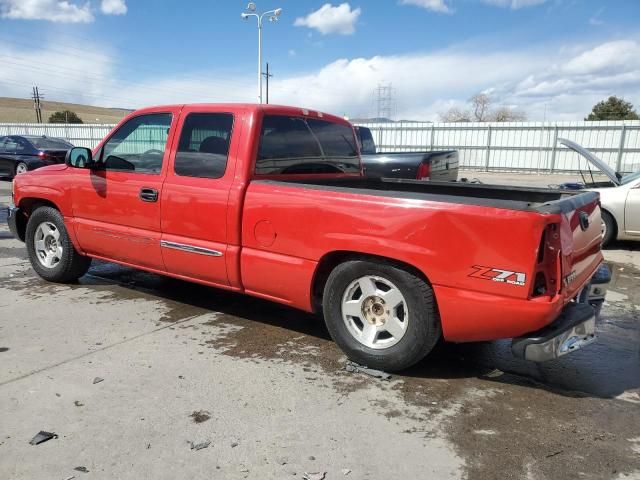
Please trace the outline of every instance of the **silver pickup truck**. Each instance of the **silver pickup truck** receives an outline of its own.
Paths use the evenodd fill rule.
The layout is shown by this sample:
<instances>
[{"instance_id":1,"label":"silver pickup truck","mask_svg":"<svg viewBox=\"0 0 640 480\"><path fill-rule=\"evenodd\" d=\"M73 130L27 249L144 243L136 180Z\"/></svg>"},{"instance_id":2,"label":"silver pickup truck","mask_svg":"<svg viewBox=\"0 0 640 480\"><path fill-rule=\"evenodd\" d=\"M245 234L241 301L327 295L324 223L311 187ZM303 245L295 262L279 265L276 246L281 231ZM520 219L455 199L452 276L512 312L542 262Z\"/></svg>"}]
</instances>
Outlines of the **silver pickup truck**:
<instances>
[{"instance_id":1,"label":"silver pickup truck","mask_svg":"<svg viewBox=\"0 0 640 480\"><path fill-rule=\"evenodd\" d=\"M357 125L355 128L360 145L361 155L365 176L379 178L394 178L441 181L456 181L458 176L458 154L457 150L439 151L392 152L377 153L377 148L369 128Z\"/></svg>"}]
</instances>

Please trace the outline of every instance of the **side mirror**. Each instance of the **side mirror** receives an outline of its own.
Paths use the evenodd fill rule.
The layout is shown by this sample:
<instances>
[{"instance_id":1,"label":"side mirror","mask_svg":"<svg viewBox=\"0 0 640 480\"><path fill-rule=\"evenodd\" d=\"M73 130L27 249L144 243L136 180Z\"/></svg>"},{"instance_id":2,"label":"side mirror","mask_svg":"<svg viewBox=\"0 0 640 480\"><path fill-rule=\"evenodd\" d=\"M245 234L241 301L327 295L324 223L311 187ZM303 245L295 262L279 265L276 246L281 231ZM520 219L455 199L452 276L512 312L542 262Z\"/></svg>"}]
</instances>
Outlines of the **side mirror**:
<instances>
[{"instance_id":1,"label":"side mirror","mask_svg":"<svg viewBox=\"0 0 640 480\"><path fill-rule=\"evenodd\" d=\"M65 158L65 163L69 166L76 168L90 168L93 162L92 156L92 152L90 149L83 147L74 147L68 151Z\"/></svg>"}]
</instances>

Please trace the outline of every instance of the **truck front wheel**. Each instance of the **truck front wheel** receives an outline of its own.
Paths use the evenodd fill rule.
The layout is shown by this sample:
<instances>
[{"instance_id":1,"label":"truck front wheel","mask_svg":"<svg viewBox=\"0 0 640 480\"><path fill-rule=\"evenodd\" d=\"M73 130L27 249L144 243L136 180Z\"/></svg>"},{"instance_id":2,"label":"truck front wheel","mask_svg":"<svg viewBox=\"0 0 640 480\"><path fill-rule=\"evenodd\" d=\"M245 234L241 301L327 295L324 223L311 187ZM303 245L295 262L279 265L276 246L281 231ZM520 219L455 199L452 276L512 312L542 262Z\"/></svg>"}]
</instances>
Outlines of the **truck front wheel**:
<instances>
[{"instance_id":1,"label":"truck front wheel","mask_svg":"<svg viewBox=\"0 0 640 480\"><path fill-rule=\"evenodd\" d=\"M25 241L31 265L38 275L48 281L63 283L75 281L86 273L91 263L91 259L80 254L76 251L68 235L61 212L51 207L39 207L32 213L27 224Z\"/></svg>"},{"instance_id":2,"label":"truck front wheel","mask_svg":"<svg viewBox=\"0 0 640 480\"><path fill-rule=\"evenodd\" d=\"M410 367L425 357L436 344L441 334L441 330L432 289L422 278L392 264L355 260L340 264L329 275L323 295L323 309L326 324L331 336L351 360L369 367L390 371L397 371Z\"/></svg>"}]
</instances>

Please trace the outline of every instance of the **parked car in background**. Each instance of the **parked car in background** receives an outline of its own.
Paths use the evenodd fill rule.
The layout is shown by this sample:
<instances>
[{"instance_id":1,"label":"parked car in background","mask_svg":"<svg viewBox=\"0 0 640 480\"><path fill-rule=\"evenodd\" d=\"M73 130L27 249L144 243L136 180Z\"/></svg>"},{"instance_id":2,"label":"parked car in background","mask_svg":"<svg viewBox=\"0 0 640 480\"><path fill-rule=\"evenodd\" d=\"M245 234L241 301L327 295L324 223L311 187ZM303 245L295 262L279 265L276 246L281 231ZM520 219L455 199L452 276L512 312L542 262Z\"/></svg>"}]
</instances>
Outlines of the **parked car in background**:
<instances>
[{"instance_id":1,"label":"parked car in background","mask_svg":"<svg viewBox=\"0 0 640 480\"><path fill-rule=\"evenodd\" d=\"M456 181L458 176L458 154L457 150L440 151L394 152L377 153L377 148L369 128L360 126L355 127L361 151L361 155L365 176L380 178L396 178L441 181Z\"/></svg>"},{"instance_id":2,"label":"parked car in background","mask_svg":"<svg viewBox=\"0 0 640 480\"><path fill-rule=\"evenodd\" d=\"M633 240L640 241L640 172L623 175L610 167L603 161L588 150L576 143L566 139L558 139L561 144L583 156L590 164L595 166L598 170L608 177L609 181L595 182L591 176L591 181L583 176L584 183L564 184L560 188L584 189L598 192L600 196L602 225L603 246L614 240Z\"/></svg>"},{"instance_id":3,"label":"parked car in background","mask_svg":"<svg viewBox=\"0 0 640 480\"><path fill-rule=\"evenodd\" d=\"M19 174L45 166L64 162L67 151L74 147L72 144L63 139L43 136L26 136L9 135L11 136L0 136L0 177L7 177L12 178Z\"/></svg>"},{"instance_id":4,"label":"parked car in background","mask_svg":"<svg viewBox=\"0 0 640 480\"><path fill-rule=\"evenodd\" d=\"M598 283L598 299L591 296L592 279L602 262L598 193L407 180L363 178L354 129L345 119L301 108L271 105L203 104L158 106L129 114L93 151L77 146L68 153L66 165L55 165L15 178L8 222L15 237L24 240L32 266L42 278L56 282L73 282L88 270L92 257L260 297L311 312L323 313L330 334L351 359L368 367L396 370L410 367L428 354L441 337L457 343L517 337L511 346L516 356L534 361L551 360L595 341L595 310L588 304L604 300L605 287Z\"/></svg>"}]
</instances>

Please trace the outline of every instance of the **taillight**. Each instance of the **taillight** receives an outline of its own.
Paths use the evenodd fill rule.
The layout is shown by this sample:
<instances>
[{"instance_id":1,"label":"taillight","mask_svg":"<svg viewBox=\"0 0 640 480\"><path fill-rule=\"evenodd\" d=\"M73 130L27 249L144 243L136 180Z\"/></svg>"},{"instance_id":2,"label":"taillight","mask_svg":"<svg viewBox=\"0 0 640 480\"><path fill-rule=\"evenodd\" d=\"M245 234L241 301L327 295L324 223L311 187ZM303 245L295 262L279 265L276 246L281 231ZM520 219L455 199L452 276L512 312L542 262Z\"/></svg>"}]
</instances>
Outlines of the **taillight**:
<instances>
[{"instance_id":1,"label":"taillight","mask_svg":"<svg viewBox=\"0 0 640 480\"><path fill-rule=\"evenodd\" d=\"M48 162L55 162L56 160L54 157L47 153L43 151L39 151L38 156L40 160Z\"/></svg>"},{"instance_id":2,"label":"taillight","mask_svg":"<svg viewBox=\"0 0 640 480\"><path fill-rule=\"evenodd\" d=\"M415 177L419 180L423 180L431 178L430 177L430 164L427 162L422 162L418 167L417 173L417 177Z\"/></svg>"},{"instance_id":3,"label":"taillight","mask_svg":"<svg viewBox=\"0 0 640 480\"><path fill-rule=\"evenodd\" d=\"M538 249L536 271L531 295L534 297L546 295L553 298L559 291L561 286L559 282L561 272L559 271L560 263L560 242L557 224L549 224L542 233Z\"/></svg>"}]
</instances>

